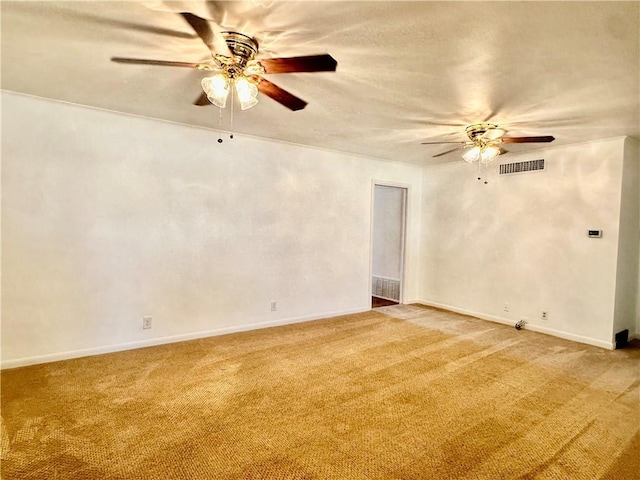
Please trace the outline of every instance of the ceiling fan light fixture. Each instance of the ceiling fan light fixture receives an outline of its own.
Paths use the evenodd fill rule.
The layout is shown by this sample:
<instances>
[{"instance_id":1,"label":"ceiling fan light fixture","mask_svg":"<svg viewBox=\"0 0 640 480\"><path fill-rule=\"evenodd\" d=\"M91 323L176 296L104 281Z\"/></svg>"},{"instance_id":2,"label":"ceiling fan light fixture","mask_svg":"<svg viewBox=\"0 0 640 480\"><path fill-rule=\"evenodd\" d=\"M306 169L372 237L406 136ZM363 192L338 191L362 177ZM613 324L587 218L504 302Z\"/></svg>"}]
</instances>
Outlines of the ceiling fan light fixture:
<instances>
[{"instance_id":1,"label":"ceiling fan light fixture","mask_svg":"<svg viewBox=\"0 0 640 480\"><path fill-rule=\"evenodd\" d=\"M221 73L208 77L202 78L201 85L209 100L213 104L221 108L225 108L227 99L229 92L229 80L227 76Z\"/></svg>"},{"instance_id":2,"label":"ceiling fan light fixture","mask_svg":"<svg viewBox=\"0 0 640 480\"><path fill-rule=\"evenodd\" d=\"M235 82L235 87L241 107L241 110L246 110L254 106L258 103L257 97L258 93L258 89L256 85L245 77L243 76L236 79Z\"/></svg>"},{"instance_id":3,"label":"ceiling fan light fixture","mask_svg":"<svg viewBox=\"0 0 640 480\"><path fill-rule=\"evenodd\" d=\"M481 148L478 146L474 146L474 147L461 156L468 163L472 163L478 161L480 158L481 152Z\"/></svg>"},{"instance_id":4,"label":"ceiling fan light fixture","mask_svg":"<svg viewBox=\"0 0 640 480\"><path fill-rule=\"evenodd\" d=\"M488 163L497 157L500 153L500 149L494 146L489 145L481 149L480 155L480 161L483 163Z\"/></svg>"}]
</instances>

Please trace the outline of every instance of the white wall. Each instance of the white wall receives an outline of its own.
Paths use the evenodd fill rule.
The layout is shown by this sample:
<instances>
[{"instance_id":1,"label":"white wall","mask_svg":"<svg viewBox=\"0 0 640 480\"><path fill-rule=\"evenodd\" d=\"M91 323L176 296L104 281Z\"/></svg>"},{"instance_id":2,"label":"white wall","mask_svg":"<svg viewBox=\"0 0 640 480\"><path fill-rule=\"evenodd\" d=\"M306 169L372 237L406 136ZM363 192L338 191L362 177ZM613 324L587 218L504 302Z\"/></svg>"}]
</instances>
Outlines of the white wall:
<instances>
[{"instance_id":1,"label":"white wall","mask_svg":"<svg viewBox=\"0 0 640 480\"><path fill-rule=\"evenodd\" d=\"M503 162L508 162L546 158L547 171L499 177L497 173L498 162L492 163L487 186L476 180L476 167L460 162L425 168L423 174L421 299L425 302L512 324L525 317L529 328L604 347L611 347L614 316L624 139L620 138L571 146L555 147L499 158ZM602 229L604 233L602 239L588 239L587 229ZM548 312L548 319L543 321L540 314L543 310ZM504 312L504 303L509 303L509 312Z\"/></svg>"},{"instance_id":2,"label":"white wall","mask_svg":"<svg viewBox=\"0 0 640 480\"><path fill-rule=\"evenodd\" d=\"M614 139L502 157L507 161L546 158L547 172L499 178L492 170L487 186L477 181L474 167L460 162L421 168L239 136L218 145L216 132L69 105L2 92L2 366L7 367L370 309L371 181L380 180L409 185L405 301L421 301L509 323L526 316L530 328L602 346L611 346L613 329L627 324L630 304L637 308L635 332L640 332L640 306L627 291L637 273L624 268L638 255L637 229L632 233L640 207L637 190L638 142ZM603 239L587 239L586 229L603 229ZM140 328L145 314L154 317L151 331ZM278 312L268 311L272 300L278 301ZM548 321L539 320L542 309L550 312Z\"/></svg>"},{"instance_id":3,"label":"white wall","mask_svg":"<svg viewBox=\"0 0 640 480\"><path fill-rule=\"evenodd\" d=\"M639 176L640 161L637 141L627 137L624 144L623 163L623 172L621 182L620 228L617 264L616 292L613 333L628 329L630 336L635 336L636 332L638 301L638 277L640 213Z\"/></svg>"},{"instance_id":4,"label":"white wall","mask_svg":"<svg viewBox=\"0 0 640 480\"><path fill-rule=\"evenodd\" d=\"M403 235L404 189L390 186L376 185L374 191L373 249L373 276L401 280L402 268L402 249Z\"/></svg>"},{"instance_id":5,"label":"white wall","mask_svg":"<svg viewBox=\"0 0 640 480\"><path fill-rule=\"evenodd\" d=\"M421 169L415 167L239 136L218 145L216 132L64 104L2 92L2 362L6 367L243 329L370 309L371 180L386 180L410 185L408 237L406 299L417 297ZM153 316L153 329L142 330L142 316ZM270 312L270 301L278 301L278 312Z\"/></svg>"}]
</instances>

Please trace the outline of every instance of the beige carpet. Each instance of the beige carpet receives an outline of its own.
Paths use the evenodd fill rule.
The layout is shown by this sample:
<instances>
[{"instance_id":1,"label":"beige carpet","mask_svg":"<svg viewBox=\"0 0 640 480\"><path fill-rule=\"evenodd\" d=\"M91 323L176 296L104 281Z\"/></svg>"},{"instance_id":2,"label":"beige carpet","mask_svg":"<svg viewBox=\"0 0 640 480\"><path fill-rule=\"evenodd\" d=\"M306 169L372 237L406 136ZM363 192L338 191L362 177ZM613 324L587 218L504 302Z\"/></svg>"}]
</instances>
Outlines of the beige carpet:
<instances>
[{"instance_id":1,"label":"beige carpet","mask_svg":"<svg viewBox=\"0 0 640 480\"><path fill-rule=\"evenodd\" d=\"M390 306L363 314L11 370L2 371L2 473L3 479L522 479L640 479L640 349L610 351L420 306Z\"/></svg>"}]
</instances>

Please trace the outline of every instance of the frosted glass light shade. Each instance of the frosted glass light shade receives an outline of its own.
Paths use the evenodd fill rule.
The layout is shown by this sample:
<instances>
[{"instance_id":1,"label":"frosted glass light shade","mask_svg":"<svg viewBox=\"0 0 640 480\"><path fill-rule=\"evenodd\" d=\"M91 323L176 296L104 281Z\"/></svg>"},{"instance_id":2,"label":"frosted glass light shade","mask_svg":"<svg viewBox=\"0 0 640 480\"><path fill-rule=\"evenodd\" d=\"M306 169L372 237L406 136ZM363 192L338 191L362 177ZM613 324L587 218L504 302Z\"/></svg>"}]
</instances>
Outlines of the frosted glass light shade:
<instances>
[{"instance_id":1,"label":"frosted glass light shade","mask_svg":"<svg viewBox=\"0 0 640 480\"><path fill-rule=\"evenodd\" d=\"M241 110L245 110L250 108L257 104L258 102L257 98L258 92L257 86L253 83L248 80L244 77L239 77L235 82L235 86L239 101L241 106Z\"/></svg>"},{"instance_id":2,"label":"frosted glass light shade","mask_svg":"<svg viewBox=\"0 0 640 480\"><path fill-rule=\"evenodd\" d=\"M482 150L480 154L481 162L483 163L487 163L491 161L497 157L500 153L500 152L499 148L492 146L487 146L482 149Z\"/></svg>"},{"instance_id":3,"label":"frosted glass light shade","mask_svg":"<svg viewBox=\"0 0 640 480\"><path fill-rule=\"evenodd\" d=\"M463 153L462 158L468 163L472 163L479 160L481 151L480 152L480 147L476 146L464 154Z\"/></svg>"},{"instance_id":4,"label":"frosted glass light shade","mask_svg":"<svg viewBox=\"0 0 640 480\"><path fill-rule=\"evenodd\" d=\"M213 104L221 108L225 108L227 99L229 92L229 81L226 75L220 73L213 76L202 78L201 85L209 100Z\"/></svg>"}]
</instances>

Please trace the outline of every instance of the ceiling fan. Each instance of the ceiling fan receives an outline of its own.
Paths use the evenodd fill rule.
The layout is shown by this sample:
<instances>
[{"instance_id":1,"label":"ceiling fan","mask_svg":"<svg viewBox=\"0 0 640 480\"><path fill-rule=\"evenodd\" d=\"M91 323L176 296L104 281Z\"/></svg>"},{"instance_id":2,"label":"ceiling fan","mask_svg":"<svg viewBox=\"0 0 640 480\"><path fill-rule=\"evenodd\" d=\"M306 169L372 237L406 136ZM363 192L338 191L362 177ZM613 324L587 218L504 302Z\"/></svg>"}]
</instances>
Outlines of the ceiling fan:
<instances>
[{"instance_id":1,"label":"ceiling fan","mask_svg":"<svg viewBox=\"0 0 640 480\"><path fill-rule=\"evenodd\" d=\"M508 153L500 148L502 144L513 143L549 143L556 139L552 136L505 137L506 130L499 128L497 124L483 122L467 126L465 131L469 139L468 141L446 142L422 142L422 144L459 144L454 148L432 156L435 158L462 149L469 149L462 157L466 162L471 163L478 161L482 163L488 163L502 153Z\"/></svg>"},{"instance_id":2,"label":"ceiling fan","mask_svg":"<svg viewBox=\"0 0 640 480\"><path fill-rule=\"evenodd\" d=\"M213 76L202 78L201 85L204 91L193 104L201 106L213 104L224 109L231 85L235 87L242 111L258 103L257 96L259 92L269 97L293 111L304 109L308 103L264 78L263 74L272 74L306 72L335 71L337 66L336 60L328 54L280 58L270 58L255 60L260 50L256 39L242 33L233 31L219 31L212 29L209 21L189 12L179 13L185 19L208 48L211 55L211 60L199 63L116 57L110 59L117 63L153 65L195 68L199 70L216 72Z\"/></svg>"}]
</instances>

